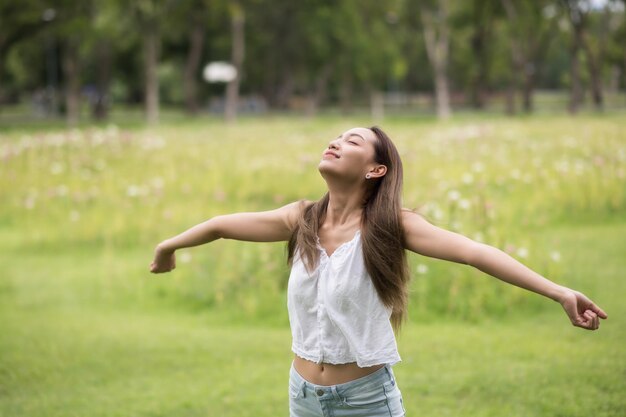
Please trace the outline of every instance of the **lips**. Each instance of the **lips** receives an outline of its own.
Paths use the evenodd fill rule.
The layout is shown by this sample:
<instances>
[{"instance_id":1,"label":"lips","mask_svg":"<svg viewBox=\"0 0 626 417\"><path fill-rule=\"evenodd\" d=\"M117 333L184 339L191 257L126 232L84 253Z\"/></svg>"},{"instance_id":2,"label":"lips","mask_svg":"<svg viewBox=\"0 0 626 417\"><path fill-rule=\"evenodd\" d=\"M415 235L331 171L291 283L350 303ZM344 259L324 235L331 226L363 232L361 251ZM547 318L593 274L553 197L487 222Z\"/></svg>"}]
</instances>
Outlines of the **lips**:
<instances>
[{"instance_id":1,"label":"lips","mask_svg":"<svg viewBox=\"0 0 626 417\"><path fill-rule=\"evenodd\" d=\"M338 157L340 156L335 153L331 151L327 151L322 155L325 156L334 156L336 158L340 158Z\"/></svg>"}]
</instances>

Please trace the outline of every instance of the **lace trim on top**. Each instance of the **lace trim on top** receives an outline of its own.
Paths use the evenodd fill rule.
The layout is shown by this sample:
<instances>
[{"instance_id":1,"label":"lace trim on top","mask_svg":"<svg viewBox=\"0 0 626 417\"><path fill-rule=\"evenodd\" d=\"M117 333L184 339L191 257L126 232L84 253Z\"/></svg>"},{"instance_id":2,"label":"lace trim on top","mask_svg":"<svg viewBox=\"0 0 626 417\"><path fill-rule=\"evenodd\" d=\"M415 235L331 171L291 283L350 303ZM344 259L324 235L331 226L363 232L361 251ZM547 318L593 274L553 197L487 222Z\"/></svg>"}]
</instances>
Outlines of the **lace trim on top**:
<instances>
[{"instance_id":1,"label":"lace trim on top","mask_svg":"<svg viewBox=\"0 0 626 417\"><path fill-rule=\"evenodd\" d=\"M321 252L323 257L326 259L336 256L336 254L340 254L345 251L351 248L357 241L360 236L361 232L359 228L352 239L343 243L337 247L333 253L329 256L327 252L321 245L319 236L316 236L316 243L317 247Z\"/></svg>"}]
</instances>

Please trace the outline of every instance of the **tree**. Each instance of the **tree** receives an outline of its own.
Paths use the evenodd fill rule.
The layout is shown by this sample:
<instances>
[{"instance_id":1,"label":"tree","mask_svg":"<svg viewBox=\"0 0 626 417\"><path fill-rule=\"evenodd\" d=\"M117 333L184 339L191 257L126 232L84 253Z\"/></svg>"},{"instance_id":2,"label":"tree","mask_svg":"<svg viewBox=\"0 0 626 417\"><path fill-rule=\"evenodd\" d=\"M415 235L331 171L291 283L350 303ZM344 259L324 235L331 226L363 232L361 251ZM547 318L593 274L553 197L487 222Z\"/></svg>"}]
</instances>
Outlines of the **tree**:
<instances>
[{"instance_id":1,"label":"tree","mask_svg":"<svg viewBox=\"0 0 626 417\"><path fill-rule=\"evenodd\" d=\"M205 36L205 14L203 13L202 4L198 4L198 8L190 9L190 16L191 24L189 30L189 48L184 71L184 87L185 103L187 112L194 115L198 110L196 73L198 73Z\"/></svg>"},{"instance_id":2,"label":"tree","mask_svg":"<svg viewBox=\"0 0 626 417\"><path fill-rule=\"evenodd\" d=\"M569 21L572 30L571 47L571 66L572 88L569 108L571 113L576 113L582 102L582 87L581 82L579 56L583 51L590 81L591 96L596 110L603 110L604 98L602 83L602 68L606 59L606 49L609 42L611 27L612 8L619 8L618 2L609 0L600 5L595 5L589 0L562 0L562 4Z\"/></svg>"},{"instance_id":3,"label":"tree","mask_svg":"<svg viewBox=\"0 0 626 417\"><path fill-rule=\"evenodd\" d=\"M56 12L41 0L26 0L19 2L12 2L10 1L0 2L0 106L4 104L5 96L3 91L4 69L5 59L12 48L21 42L33 38L51 24L55 25L54 19Z\"/></svg>"},{"instance_id":4,"label":"tree","mask_svg":"<svg viewBox=\"0 0 626 417\"><path fill-rule=\"evenodd\" d=\"M461 10L458 25L469 26L471 31L469 39L469 43L471 50L471 59L467 64L465 71L467 78L469 93L469 101L472 107L477 109L481 109L485 107L489 88L490 78L490 68L492 64L494 26L500 12L499 4L499 0L473 0L464 4L465 8Z\"/></svg>"},{"instance_id":5,"label":"tree","mask_svg":"<svg viewBox=\"0 0 626 417\"><path fill-rule=\"evenodd\" d=\"M236 0L232 0L230 4L231 28L232 37L231 62L236 70L236 75L234 79L227 84L226 91L225 114L225 119L230 122L236 120L239 95L239 91L241 80L241 76L245 54L245 43L244 34L245 14L242 4Z\"/></svg>"},{"instance_id":6,"label":"tree","mask_svg":"<svg viewBox=\"0 0 626 417\"><path fill-rule=\"evenodd\" d=\"M504 9L508 20L509 32L509 40L513 79L513 85L521 85L522 100L524 111L529 112L533 110L532 96L535 86L540 66L550 41L556 29L556 20L545 14L546 7L551 6L544 0L526 0L514 2L513 0L501 0ZM515 75L521 78L515 82Z\"/></svg>"},{"instance_id":7,"label":"tree","mask_svg":"<svg viewBox=\"0 0 626 417\"><path fill-rule=\"evenodd\" d=\"M448 118L451 114L448 72L450 36L450 28L448 20L449 16L449 9L448 0L436 0L436 4L430 6L424 6L420 14L427 53L434 74L435 94L437 114L440 119Z\"/></svg>"},{"instance_id":8,"label":"tree","mask_svg":"<svg viewBox=\"0 0 626 417\"><path fill-rule=\"evenodd\" d=\"M146 117L146 122L151 125L158 123L159 113L159 83L157 69L160 54L161 40L160 28L162 21L171 8L173 0L136 0L131 3L134 16L139 26L141 32L144 64L144 77L145 87L144 94Z\"/></svg>"},{"instance_id":9,"label":"tree","mask_svg":"<svg viewBox=\"0 0 626 417\"><path fill-rule=\"evenodd\" d=\"M59 8L58 13L63 25L57 27L59 37L62 41L62 62L65 96L65 102L66 118L68 126L74 126L79 122L81 105L81 85L82 81L81 72L84 61L84 52L81 47L93 37L94 32L90 30L92 7L91 1L75 2L67 0L57 2Z\"/></svg>"}]
</instances>

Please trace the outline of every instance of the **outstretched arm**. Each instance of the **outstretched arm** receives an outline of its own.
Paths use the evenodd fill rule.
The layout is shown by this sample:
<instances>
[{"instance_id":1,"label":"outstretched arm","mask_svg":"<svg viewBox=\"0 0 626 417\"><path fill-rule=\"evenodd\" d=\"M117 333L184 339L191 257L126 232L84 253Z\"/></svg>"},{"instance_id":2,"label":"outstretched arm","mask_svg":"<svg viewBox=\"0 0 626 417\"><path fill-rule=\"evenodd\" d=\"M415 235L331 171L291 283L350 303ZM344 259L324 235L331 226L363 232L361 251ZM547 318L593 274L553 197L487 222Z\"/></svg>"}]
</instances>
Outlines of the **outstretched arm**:
<instances>
[{"instance_id":1,"label":"outstretched arm","mask_svg":"<svg viewBox=\"0 0 626 417\"><path fill-rule=\"evenodd\" d=\"M431 224L418 214L405 210L403 214L406 248L422 255L470 265L503 281L542 295L557 301L561 304L573 325L587 329L596 330L599 325L599 318L607 319L606 313L580 292L558 285L525 266L501 250L485 244L474 241L460 234L442 229Z\"/></svg>"},{"instance_id":2,"label":"outstretched arm","mask_svg":"<svg viewBox=\"0 0 626 417\"><path fill-rule=\"evenodd\" d=\"M182 233L158 244L155 251L155 258L150 267L150 271L154 273L167 272L175 268L175 258L174 253L177 249L196 246L211 242L220 238L259 242L272 242L289 240L297 220L300 211L304 205L303 202L295 202L271 211L238 213L217 216L194 226Z\"/></svg>"}]
</instances>

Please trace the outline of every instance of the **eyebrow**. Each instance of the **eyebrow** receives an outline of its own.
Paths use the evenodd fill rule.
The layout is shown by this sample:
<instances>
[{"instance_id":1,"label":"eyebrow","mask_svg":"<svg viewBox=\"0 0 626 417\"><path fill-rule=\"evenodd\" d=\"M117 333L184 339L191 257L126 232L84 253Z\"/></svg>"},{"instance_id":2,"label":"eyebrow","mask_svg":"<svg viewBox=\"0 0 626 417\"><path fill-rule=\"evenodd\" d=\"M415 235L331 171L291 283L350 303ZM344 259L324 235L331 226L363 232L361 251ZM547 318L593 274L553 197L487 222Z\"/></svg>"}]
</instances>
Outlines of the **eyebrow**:
<instances>
[{"instance_id":1,"label":"eyebrow","mask_svg":"<svg viewBox=\"0 0 626 417\"><path fill-rule=\"evenodd\" d=\"M351 133L347 136L349 137L353 136L357 136L361 138L364 142L367 142L365 138L361 135L357 133ZM338 138L342 138L343 136L344 135L339 135Z\"/></svg>"}]
</instances>

